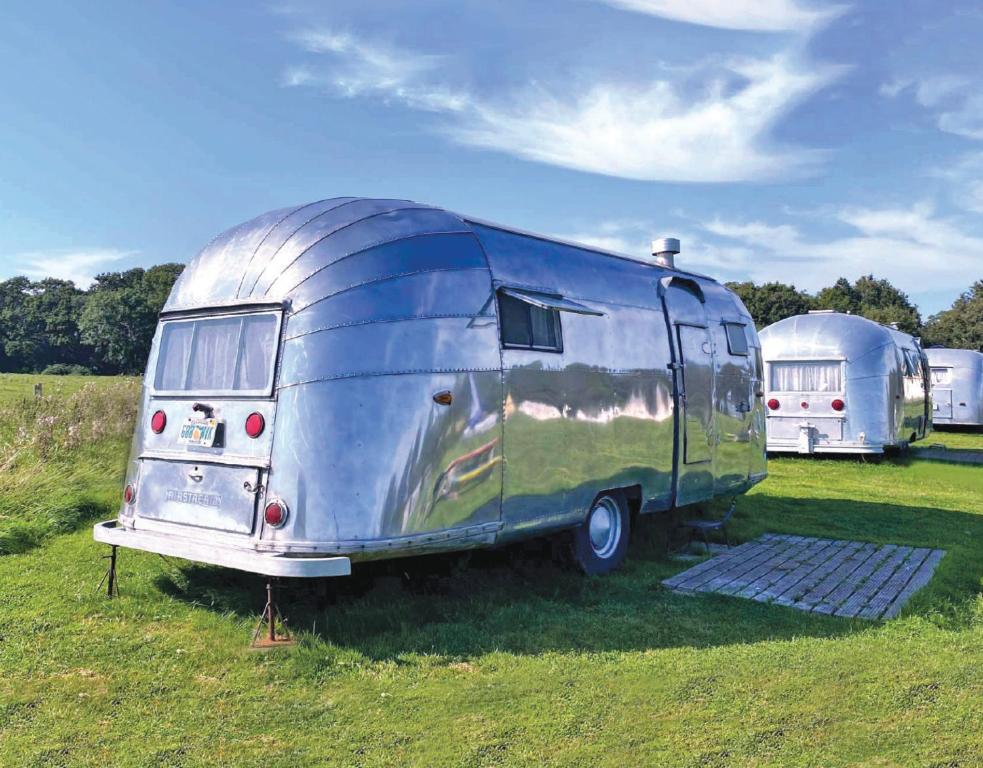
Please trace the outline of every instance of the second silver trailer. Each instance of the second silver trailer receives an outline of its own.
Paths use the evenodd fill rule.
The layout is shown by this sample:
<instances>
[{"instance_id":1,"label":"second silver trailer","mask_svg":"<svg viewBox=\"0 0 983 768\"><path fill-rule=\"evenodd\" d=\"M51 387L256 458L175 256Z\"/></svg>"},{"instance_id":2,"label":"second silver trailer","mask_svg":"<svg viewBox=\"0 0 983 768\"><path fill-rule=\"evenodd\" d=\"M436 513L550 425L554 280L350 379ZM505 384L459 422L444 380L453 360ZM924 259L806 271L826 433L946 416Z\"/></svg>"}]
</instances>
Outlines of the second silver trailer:
<instances>
[{"instance_id":1,"label":"second silver trailer","mask_svg":"<svg viewBox=\"0 0 983 768\"><path fill-rule=\"evenodd\" d=\"M926 350L930 368L934 424L941 426L983 426L983 353L973 350L932 347Z\"/></svg>"},{"instance_id":2,"label":"second silver trailer","mask_svg":"<svg viewBox=\"0 0 983 768\"><path fill-rule=\"evenodd\" d=\"M760 332L764 358L767 413L767 447L769 452L881 454L888 448L900 448L925 437L931 428L927 359L916 338L859 316L826 311L816 311L775 322Z\"/></svg>"}]
</instances>

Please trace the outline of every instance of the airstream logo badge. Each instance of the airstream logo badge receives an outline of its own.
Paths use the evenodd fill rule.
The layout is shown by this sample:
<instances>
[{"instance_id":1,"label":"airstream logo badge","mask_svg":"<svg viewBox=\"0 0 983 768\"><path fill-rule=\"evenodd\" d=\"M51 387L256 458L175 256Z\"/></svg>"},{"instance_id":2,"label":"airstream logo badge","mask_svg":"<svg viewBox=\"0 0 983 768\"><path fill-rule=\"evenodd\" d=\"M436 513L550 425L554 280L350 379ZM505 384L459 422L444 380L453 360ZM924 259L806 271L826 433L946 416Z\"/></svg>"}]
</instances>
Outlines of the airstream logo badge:
<instances>
[{"instance_id":1,"label":"airstream logo badge","mask_svg":"<svg viewBox=\"0 0 983 768\"><path fill-rule=\"evenodd\" d=\"M212 508L221 508L222 497L218 494L200 493L189 491L173 489L166 490L166 501Z\"/></svg>"}]
</instances>

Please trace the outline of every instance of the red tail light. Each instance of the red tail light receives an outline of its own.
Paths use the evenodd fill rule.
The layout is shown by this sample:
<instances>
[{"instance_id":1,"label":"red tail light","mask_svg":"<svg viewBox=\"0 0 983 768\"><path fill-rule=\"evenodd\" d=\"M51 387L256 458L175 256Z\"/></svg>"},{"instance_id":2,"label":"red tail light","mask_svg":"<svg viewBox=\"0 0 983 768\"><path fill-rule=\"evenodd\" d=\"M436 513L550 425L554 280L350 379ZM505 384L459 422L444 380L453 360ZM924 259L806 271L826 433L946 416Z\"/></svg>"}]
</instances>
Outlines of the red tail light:
<instances>
[{"instance_id":1,"label":"red tail light","mask_svg":"<svg viewBox=\"0 0 983 768\"><path fill-rule=\"evenodd\" d=\"M804 409L808 409L809 407L809 403L806 401L802 401L801 403L801 407Z\"/></svg>"},{"instance_id":2,"label":"red tail light","mask_svg":"<svg viewBox=\"0 0 983 768\"><path fill-rule=\"evenodd\" d=\"M839 412L844 410L845 406L845 402L841 399L834 399L831 404L831 406L835 411Z\"/></svg>"},{"instance_id":3,"label":"red tail light","mask_svg":"<svg viewBox=\"0 0 983 768\"><path fill-rule=\"evenodd\" d=\"M164 411L158 410L152 415L151 424L152 431L156 434L162 433L166 426L167 419Z\"/></svg>"},{"instance_id":4,"label":"red tail light","mask_svg":"<svg viewBox=\"0 0 983 768\"><path fill-rule=\"evenodd\" d=\"M767 401L767 405L770 410L777 410L780 408L780 404L778 400L773 398Z\"/></svg>"},{"instance_id":5,"label":"red tail light","mask_svg":"<svg viewBox=\"0 0 983 768\"><path fill-rule=\"evenodd\" d=\"M135 487L131 484L127 484L124 490L123 497L126 504L130 505L134 503L136 494Z\"/></svg>"},{"instance_id":6,"label":"red tail light","mask_svg":"<svg viewBox=\"0 0 983 768\"><path fill-rule=\"evenodd\" d=\"M266 505L264 513L264 519L267 525L275 528L279 528L286 522L288 511L285 505L279 501L273 501Z\"/></svg>"},{"instance_id":7,"label":"red tail light","mask_svg":"<svg viewBox=\"0 0 983 768\"><path fill-rule=\"evenodd\" d=\"M245 422L245 431L250 438L258 438L263 432L265 428L265 420L261 413L254 412L249 415Z\"/></svg>"}]
</instances>

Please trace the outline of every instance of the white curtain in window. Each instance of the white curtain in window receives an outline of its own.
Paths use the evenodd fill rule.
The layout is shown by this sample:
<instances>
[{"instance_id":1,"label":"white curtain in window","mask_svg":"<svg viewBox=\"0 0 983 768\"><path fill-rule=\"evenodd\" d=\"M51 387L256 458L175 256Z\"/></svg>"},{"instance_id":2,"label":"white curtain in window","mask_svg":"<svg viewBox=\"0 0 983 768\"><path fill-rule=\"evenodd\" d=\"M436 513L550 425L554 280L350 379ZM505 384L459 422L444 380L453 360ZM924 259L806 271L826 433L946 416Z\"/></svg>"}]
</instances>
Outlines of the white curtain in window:
<instances>
[{"instance_id":1,"label":"white curtain in window","mask_svg":"<svg viewBox=\"0 0 983 768\"><path fill-rule=\"evenodd\" d=\"M951 381L951 368L943 367L931 368L931 378L933 384L949 384Z\"/></svg>"},{"instance_id":2,"label":"white curtain in window","mask_svg":"<svg viewBox=\"0 0 983 768\"><path fill-rule=\"evenodd\" d=\"M274 355L275 341L276 317L271 315L260 315L245 318L242 331L242 339L236 384L236 390L254 390L265 389L268 385L267 379L271 369L271 361Z\"/></svg>"},{"instance_id":3,"label":"white curtain in window","mask_svg":"<svg viewBox=\"0 0 983 768\"><path fill-rule=\"evenodd\" d=\"M232 390L238 350L240 318L230 318L218 320L199 321L190 366L188 389L217 390Z\"/></svg>"},{"instance_id":4,"label":"white curtain in window","mask_svg":"<svg viewBox=\"0 0 983 768\"><path fill-rule=\"evenodd\" d=\"M183 390L184 386L194 327L194 322L176 322L166 324L163 328L155 381L155 389L164 391Z\"/></svg>"},{"instance_id":5,"label":"white curtain in window","mask_svg":"<svg viewBox=\"0 0 983 768\"><path fill-rule=\"evenodd\" d=\"M841 375L841 366L839 362L821 362L770 363L770 387L772 391L811 392L836 392L841 391L842 384Z\"/></svg>"}]
</instances>

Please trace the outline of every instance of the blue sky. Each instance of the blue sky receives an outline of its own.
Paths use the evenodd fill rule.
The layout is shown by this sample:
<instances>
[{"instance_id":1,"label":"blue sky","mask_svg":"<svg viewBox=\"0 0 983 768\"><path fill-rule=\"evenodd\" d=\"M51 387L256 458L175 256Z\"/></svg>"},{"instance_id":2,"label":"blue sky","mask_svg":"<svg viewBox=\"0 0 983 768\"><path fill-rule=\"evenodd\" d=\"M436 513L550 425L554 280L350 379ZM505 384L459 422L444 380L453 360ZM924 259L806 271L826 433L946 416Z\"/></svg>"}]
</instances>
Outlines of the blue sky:
<instances>
[{"instance_id":1,"label":"blue sky","mask_svg":"<svg viewBox=\"0 0 983 768\"><path fill-rule=\"evenodd\" d=\"M5 5L0 67L0 274L56 275L85 284L99 271L188 259L219 231L268 209L342 194L410 198L515 226L643 255L656 235L682 238L680 264L725 279L782 280L810 290L873 271L907 291L926 315L945 308L983 272L983 7L977 2L894 1L823 4L801 0L424 0L305 3L57 3L37 1Z\"/></svg>"}]
</instances>

